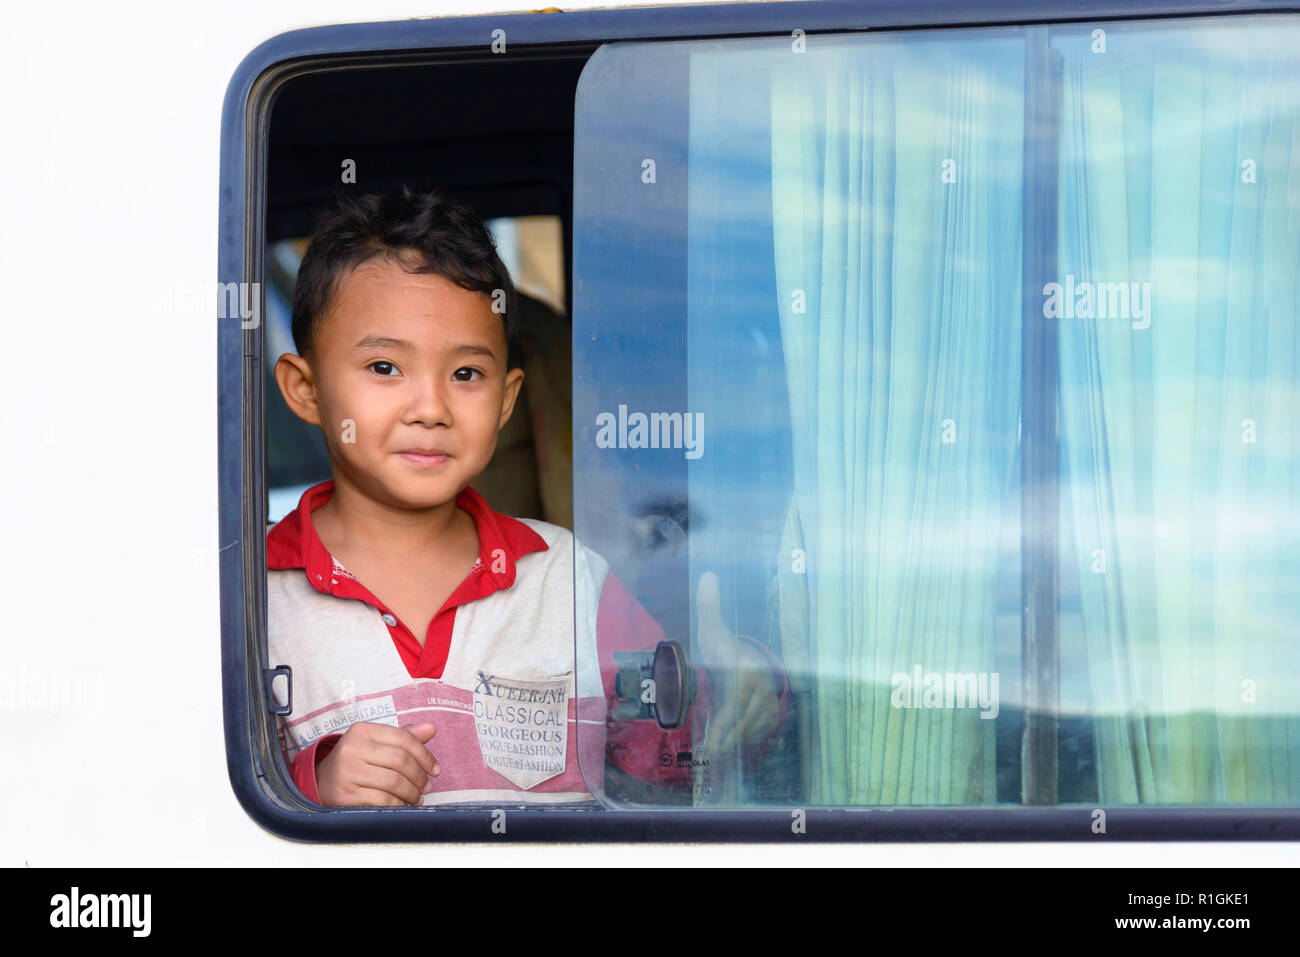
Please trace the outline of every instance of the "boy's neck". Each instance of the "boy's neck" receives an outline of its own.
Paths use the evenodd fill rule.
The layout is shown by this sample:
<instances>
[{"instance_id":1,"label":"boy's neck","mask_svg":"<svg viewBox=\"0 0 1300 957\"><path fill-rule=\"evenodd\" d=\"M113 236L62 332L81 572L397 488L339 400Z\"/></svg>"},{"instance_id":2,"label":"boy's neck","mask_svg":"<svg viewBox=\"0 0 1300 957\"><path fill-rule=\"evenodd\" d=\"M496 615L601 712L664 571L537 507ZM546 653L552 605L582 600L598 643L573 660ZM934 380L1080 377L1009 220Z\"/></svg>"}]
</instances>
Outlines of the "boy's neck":
<instances>
[{"instance_id":1,"label":"boy's neck","mask_svg":"<svg viewBox=\"0 0 1300 957\"><path fill-rule=\"evenodd\" d=\"M455 498L430 508L419 510L393 508L376 501L336 476L333 493L325 504L311 513L310 519L326 549L332 553L382 550L389 558L426 553L431 548L461 538L468 531L478 540L473 518L458 507Z\"/></svg>"}]
</instances>

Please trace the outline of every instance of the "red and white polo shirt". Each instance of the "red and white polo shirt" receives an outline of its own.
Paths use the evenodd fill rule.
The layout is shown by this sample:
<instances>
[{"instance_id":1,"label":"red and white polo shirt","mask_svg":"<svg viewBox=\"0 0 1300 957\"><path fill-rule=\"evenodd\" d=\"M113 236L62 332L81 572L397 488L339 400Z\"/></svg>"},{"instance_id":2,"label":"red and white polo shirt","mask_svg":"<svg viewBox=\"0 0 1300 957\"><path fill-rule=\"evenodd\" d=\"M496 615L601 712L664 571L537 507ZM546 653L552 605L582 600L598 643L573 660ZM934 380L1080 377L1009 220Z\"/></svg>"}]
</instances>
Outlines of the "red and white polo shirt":
<instances>
[{"instance_id":1,"label":"red and white polo shirt","mask_svg":"<svg viewBox=\"0 0 1300 957\"><path fill-rule=\"evenodd\" d=\"M629 774L674 791L691 788L691 768L667 766L662 756L691 750L691 726L665 733L652 721L606 723L614 702L614 651L653 650L664 635L659 626L592 550L577 546L569 530L537 520L519 520L494 512L477 492L468 487L455 499L476 521L480 555L430 624L422 646L406 625L325 549L310 520L310 513L328 501L334 484L326 481L305 491L296 510L267 531L269 664L292 667L293 713L278 718L282 745L296 784L309 799L320 803L314 765L353 722L368 721L398 726L434 722L439 730L428 746L442 767L422 805L468 802L555 803L592 801L583 772L600 787L606 759ZM575 633L582 666L575 668Z\"/></svg>"}]
</instances>

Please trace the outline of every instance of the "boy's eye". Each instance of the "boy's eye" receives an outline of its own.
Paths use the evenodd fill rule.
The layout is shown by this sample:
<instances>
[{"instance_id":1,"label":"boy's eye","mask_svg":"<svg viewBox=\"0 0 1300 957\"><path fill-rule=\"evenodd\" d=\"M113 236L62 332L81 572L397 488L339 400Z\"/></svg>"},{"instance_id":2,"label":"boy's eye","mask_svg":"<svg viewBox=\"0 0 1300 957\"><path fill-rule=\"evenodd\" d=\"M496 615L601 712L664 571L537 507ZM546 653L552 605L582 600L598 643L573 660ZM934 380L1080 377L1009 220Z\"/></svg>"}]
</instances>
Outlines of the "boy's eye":
<instances>
[{"instance_id":1,"label":"boy's eye","mask_svg":"<svg viewBox=\"0 0 1300 957\"><path fill-rule=\"evenodd\" d=\"M384 377L390 377L399 374L395 365L390 362L382 361L377 361L368 365L367 368L373 371L378 375Z\"/></svg>"},{"instance_id":2,"label":"boy's eye","mask_svg":"<svg viewBox=\"0 0 1300 957\"><path fill-rule=\"evenodd\" d=\"M463 367L452 374L455 381L467 382L472 381L475 376L481 377L484 374L479 370L467 367Z\"/></svg>"}]
</instances>

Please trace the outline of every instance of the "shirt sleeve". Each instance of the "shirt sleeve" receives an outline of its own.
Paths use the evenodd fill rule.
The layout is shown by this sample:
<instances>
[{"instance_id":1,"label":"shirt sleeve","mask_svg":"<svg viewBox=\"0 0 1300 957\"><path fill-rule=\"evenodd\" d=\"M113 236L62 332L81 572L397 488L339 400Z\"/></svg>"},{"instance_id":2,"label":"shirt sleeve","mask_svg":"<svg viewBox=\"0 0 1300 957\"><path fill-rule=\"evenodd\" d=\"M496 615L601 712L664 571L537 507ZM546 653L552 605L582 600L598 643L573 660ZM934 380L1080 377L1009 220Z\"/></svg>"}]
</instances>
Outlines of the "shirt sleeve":
<instances>
[{"instance_id":1,"label":"shirt sleeve","mask_svg":"<svg viewBox=\"0 0 1300 957\"><path fill-rule=\"evenodd\" d=\"M695 668L696 702L681 728L671 731L662 730L654 720L609 720L617 700L614 691L617 671L613 653L627 651L653 651L665 635L662 628L613 573L605 575L597 612L596 636L606 705L607 724L606 759L619 770L640 780L665 788L688 791L692 788L693 713L707 713L710 706L711 690L707 673L701 668ZM738 636L760 650L771 666L780 709L777 730L765 741L752 744L745 753L745 761L761 761L768 753L788 713L790 698L788 681L781 663L768 649L747 636Z\"/></svg>"},{"instance_id":2,"label":"shirt sleeve","mask_svg":"<svg viewBox=\"0 0 1300 957\"><path fill-rule=\"evenodd\" d=\"M309 801L323 805L316 776L316 763L328 755L342 734L331 734L323 736L299 752L292 761L288 760L285 749L283 718L277 717L282 753L286 758L286 764L289 768L291 777L295 785Z\"/></svg>"}]
</instances>

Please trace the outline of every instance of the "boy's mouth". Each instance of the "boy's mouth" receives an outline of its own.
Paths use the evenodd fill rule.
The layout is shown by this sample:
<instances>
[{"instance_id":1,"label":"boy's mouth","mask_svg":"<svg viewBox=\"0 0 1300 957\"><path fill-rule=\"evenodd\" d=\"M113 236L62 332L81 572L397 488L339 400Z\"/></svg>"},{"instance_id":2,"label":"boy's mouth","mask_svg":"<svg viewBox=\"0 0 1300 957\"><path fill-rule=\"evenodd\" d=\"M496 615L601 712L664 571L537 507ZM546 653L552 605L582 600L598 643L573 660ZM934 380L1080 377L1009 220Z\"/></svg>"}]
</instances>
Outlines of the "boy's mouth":
<instances>
[{"instance_id":1,"label":"boy's mouth","mask_svg":"<svg viewBox=\"0 0 1300 957\"><path fill-rule=\"evenodd\" d=\"M451 457L442 450L432 449L409 449L397 453L401 458L417 467L425 468L432 467L442 464Z\"/></svg>"}]
</instances>

